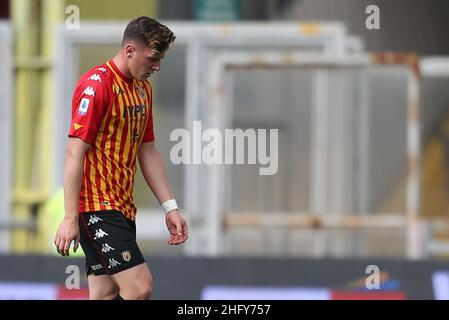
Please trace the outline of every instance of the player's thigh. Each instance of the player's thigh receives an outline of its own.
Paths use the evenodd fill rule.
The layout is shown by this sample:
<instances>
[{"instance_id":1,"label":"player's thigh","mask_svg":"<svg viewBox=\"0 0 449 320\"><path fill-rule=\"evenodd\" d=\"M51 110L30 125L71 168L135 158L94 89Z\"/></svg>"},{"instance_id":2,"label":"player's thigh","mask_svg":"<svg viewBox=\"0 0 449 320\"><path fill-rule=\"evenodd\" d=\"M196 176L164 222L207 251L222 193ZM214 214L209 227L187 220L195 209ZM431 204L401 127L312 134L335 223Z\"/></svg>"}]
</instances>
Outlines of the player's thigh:
<instances>
[{"instance_id":1,"label":"player's thigh","mask_svg":"<svg viewBox=\"0 0 449 320\"><path fill-rule=\"evenodd\" d=\"M152 276L147 263L142 263L138 265L128 269L124 270L112 275L111 276L120 288L120 295L125 299L147 299L151 296L152 290L153 281Z\"/></svg>"},{"instance_id":2,"label":"player's thigh","mask_svg":"<svg viewBox=\"0 0 449 320\"><path fill-rule=\"evenodd\" d=\"M91 300L111 300L115 298L119 293L119 289L117 285L114 281L111 276L107 275L97 275L91 274L88 276L89 298Z\"/></svg>"}]
</instances>

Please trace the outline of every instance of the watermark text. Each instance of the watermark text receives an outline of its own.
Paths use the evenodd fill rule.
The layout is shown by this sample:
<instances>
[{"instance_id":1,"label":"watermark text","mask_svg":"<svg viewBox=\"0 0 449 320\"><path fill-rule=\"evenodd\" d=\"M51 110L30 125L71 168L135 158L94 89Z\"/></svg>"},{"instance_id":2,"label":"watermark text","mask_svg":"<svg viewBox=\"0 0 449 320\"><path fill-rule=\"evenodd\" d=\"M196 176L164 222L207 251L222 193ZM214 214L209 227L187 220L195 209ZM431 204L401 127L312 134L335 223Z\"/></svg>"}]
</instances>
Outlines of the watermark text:
<instances>
[{"instance_id":1,"label":"watermark text","mask_svg":"<svg viewBox=\"0 0 449 320\"><path fill-rule=\"evenodd\" d=\"M192 135L188 130L181 128L173 130L170 135L170 141L178 142L171 148L170 155L171 162L176 165L183 164L204 164L208 165L217 164L260 164L259 175L275 175L278 169L278 129L257 129L246 129L245 131L241 129L225 129L224 134L216 128L210 128L203 131L201 121L193 121ZM203 142L206 143L203 148Z\"/></svg>"},{"instance_id":2,"label":"watermark text","mask_svg":"<svg viewBox=\"0 0 449 320\"><path fill-rule=\"evenodd\" d=\"M380 28L380 10L378 6L374 5L370 5L365 9L365 13L369 15L366 19L365 21L365 25L368 30L379 30Z\"/></svg>"},{"instance_id":3,"label":"watermark text","mask_svg":"<svg viewBox=\"0 0 449 320\"><path fill-rule=\"evenodd\" d=\"M380 289L380 268L376 265L370 265L366 267L365 273L368 274L368 275L365 282L365 287L369 290L376 290Z\"/></svg>"},{"instance_id":4,"label":"watermark text","mask_svg":"<svg viewBox=\"0 0 449 320\"><path fill-rule=\"evenodd\" d=\"M70 5L66 7L65 12L68 16L69 15L66 19L65 24L66 24L66 28L70 30L76 30L80 29L80 10L78 6L74 5Z\"/></svg>"},{"instance_id":5,"label":"watermark text","mask_svg":"<svg viewBox=\"0 0 449 320\"><path fill-rule=\"evenodd\" d=\"M66 268L65 273L70 275L66 277L65 285L68 290L80 289L80 271L78 266L74 265L68 265Z\"/></svg>"}]
</instances>

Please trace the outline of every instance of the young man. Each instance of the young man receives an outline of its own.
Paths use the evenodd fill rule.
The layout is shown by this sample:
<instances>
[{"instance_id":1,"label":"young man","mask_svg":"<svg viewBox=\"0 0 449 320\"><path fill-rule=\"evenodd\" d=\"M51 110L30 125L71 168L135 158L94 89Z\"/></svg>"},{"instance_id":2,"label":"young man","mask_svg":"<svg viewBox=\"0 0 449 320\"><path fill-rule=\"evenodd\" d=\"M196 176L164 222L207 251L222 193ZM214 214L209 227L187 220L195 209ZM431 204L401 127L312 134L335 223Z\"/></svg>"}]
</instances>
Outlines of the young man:
<instances>
[{"instance_id":1,"label":"young man","mask_svg":"<svg viewBox=\"0 0 449 320\"><path fill-rule=\"evenodd\" d=\"M173 246L183 243L188 237L187 223L179 211L168 183L164 166L154 142L152 111L152 90L147 78L155 71L159 71L163 56L176 37L167 27L148 17L139 17L129 23L125 30L120 50L112 60L89 71L81 77L74 92L72 104L72 118L66 154L64 178L65 215L56 233L54 243L61 256L68 256L72 241L75 252L80 242L85 253L90 299L149 299L152 289L152 276L136 242L136 208L133 202L133 188L137 157L142 172L147 183L164 209L167 227L170 234L168 243Z\"/></svg>"}]
</instances>

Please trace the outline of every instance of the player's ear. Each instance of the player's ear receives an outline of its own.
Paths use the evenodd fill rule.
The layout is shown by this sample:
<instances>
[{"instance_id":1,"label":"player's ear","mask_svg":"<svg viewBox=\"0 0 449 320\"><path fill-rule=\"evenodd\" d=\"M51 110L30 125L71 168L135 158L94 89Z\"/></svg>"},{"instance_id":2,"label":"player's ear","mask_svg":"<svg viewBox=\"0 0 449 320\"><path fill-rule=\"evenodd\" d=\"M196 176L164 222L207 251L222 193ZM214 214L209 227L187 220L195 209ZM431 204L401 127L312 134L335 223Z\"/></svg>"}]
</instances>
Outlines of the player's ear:
<instances>
[{"instance_id":1,"label":"player's ear","mask_svg":"<svg viewBox=\"0 0 449 320\"><path fill-rule=\"evenodd\" d=\"M127 43L129 44L126 44L124 50L125 48L125 53L128 58L132 58L134 55L136 51L136 47L131 43Z\"/></svg>"}]
</instances>

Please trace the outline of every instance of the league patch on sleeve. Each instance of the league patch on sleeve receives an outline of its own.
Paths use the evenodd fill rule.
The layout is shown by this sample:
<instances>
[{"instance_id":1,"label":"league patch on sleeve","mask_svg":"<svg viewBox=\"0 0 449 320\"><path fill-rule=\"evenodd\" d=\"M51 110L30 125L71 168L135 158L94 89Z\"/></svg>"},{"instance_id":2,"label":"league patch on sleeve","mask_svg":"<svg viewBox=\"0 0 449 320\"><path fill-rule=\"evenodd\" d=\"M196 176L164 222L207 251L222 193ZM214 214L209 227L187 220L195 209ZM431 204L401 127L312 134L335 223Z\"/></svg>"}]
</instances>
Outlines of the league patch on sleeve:
<instances>
[{"instance_id":1,"label":"league patch on sleeve","mask_svg":"<svg viewBox=\"0 0 449 320\"><path fill-rule=\"evenodd\" d=\"M86 98L82 98L82 99L79 106L78 113L80 115L85 115L87 113L90 101L90 100Z\"/></svg>"}]
</instances>

